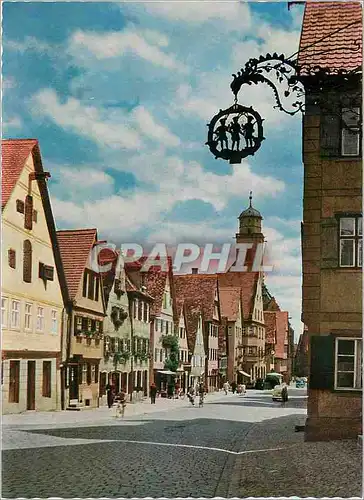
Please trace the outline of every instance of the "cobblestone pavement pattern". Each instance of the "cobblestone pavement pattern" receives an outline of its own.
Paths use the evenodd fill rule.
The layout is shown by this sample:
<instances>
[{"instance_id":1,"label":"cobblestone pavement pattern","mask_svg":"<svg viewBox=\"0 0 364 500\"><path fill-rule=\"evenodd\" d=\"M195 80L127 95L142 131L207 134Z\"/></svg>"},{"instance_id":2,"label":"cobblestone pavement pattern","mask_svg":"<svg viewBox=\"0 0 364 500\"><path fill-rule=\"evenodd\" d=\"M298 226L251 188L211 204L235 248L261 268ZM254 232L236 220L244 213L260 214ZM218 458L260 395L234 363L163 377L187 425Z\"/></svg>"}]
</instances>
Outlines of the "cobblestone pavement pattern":
<instances>
[{"instance_id":1,"label":"cobblestone pavement pattern","mask_svg":"<svg viewBox=\"0 0 364 500\"><path fill-rule=\"evenodd\" d=\"M320 443L303 443L303 434L294 432L295 425L303 425L305 418L305 390L291 390L291 398L285 405L272 402L269 393L250 391L246 397L231 394L208 396L204 408L191 408L187 402L164 402L149 410L150 406L127 412L125 420L116 420L108 410L81 412L76 416L63 413L48 418L42 426L36 414L23 416L5 417L3 424L3 453L2 496L6 498L25 497L159 497L231 497L266 496L361 497L362 453L356 441Z\"/></svg>"}]
</instances>

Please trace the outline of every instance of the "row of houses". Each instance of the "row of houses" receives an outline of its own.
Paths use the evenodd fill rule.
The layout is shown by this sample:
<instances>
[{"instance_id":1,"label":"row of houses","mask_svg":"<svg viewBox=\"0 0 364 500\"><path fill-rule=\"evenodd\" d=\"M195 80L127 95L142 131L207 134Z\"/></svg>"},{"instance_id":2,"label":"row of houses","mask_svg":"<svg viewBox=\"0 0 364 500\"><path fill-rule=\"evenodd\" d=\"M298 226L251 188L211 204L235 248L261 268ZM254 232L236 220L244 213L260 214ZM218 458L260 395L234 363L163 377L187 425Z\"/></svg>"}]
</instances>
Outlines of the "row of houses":
<instances>
[{"instance_id":1,"label":"row of houses","mask_svg":"<svg viewBox=\"0 0 364 500\"><path fill-rule=\"evenodd\" d=\"M210 391L218 389L225 381L252 382L265 377L267 371L277 370L290 379L293 350L293 331L290 326L288 313L281 310L265 285L262 272L251 272L255 244L265 240L261 230L261 214L250 205L239 217L240 224L237 242L253 242L253 252L247 256L248 272L229 272L214 274L200 274L194 269L192 274L174 275L171 260L167 260L167 269L156 265L143 272L144 257L135 263L126 263L122 254L107 247L95 228L63 230L56 230L47 184L50 174L43 169L38 140L2 140L3 167L2 202L3 241L2 323L3 339L2 362L3 413L14 413L29 410L46 410L97 407L106 403L106 389L108 384L127 391L130 398L147 395L152 381L161 390L165 389L170 374L184 388L203 380Z\"/></svg>"}]
</instances>

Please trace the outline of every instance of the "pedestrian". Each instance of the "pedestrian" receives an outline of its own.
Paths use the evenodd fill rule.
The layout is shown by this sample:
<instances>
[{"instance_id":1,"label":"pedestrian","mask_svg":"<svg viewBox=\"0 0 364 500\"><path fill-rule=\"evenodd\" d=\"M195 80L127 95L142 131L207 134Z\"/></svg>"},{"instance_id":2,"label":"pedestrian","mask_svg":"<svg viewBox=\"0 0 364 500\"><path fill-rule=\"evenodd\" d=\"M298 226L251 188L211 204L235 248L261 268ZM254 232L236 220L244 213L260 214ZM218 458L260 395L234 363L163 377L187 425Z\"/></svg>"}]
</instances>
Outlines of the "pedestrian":
<instances>
[{"instance_id":1,"label":"pedestrian","mask_svg":"<svg viewBox=\"0 0 364 500\"><path fill-rule=\"evenodd\" d=\"M123 390L117 394L115 398L115 402L117 403L116 411L116 415L117 419L120 415L123 417L124 417L126 405L126 392L127 391Z\"/></svg>"},{"instance_id":2,"label":"pedestrian","mask_svg":"<svg viewBox=\"0 0 364 500\"><path fill-rule=\"evenodd\" d=\"M180 386L178 382L177 382L175 386L175 392L176 398L178 398L180 394Z\"/></svg>"},{"instance_id":3,"label":"pedestrian","mask_svg":"<svg viewBox=\"0 0 364 500\"><path fill-rule=\"evenodd\" d=\"M242 384L242 394L245 395L246 393L246 385L244 384Z\"/></svg>"},{"instance_id":4,"label":"pedestrian","mask_svg":"<svg viewBox=\"0 0 364 500\"><path fill-rule=\"evenodd\" d=\"M108 384L106 385L107 403L109 408L111 408L113 404L114 399L113 388L110 384Z\"/></svg>"},{"instance_id":5,"label":"pedestrian","mask_svg":"<svg viewBox=\"0 0 364 500\"><path fill-rule=\"evenodd\" d=\"M237 386L236 382L234 380L231 384L231 387L233 394L235 393Z\"/></svg>"},{"instance_id":6,"label":"pedestrian","mask_svg":"<svg viewBox=\"0 0 364 500\"><path fill-rule=\"evenodd\" d=\"M167 389L167 397L170 399L172 399L174 394L174 382L173 384L172 382L168 384Z\"/></svg>"},{"instance_id":7,"label":"pedestrian","mask_svg":"<svg viewBox=\"0 0 364 500\"><path fill-rule=\"evenodd\" d=\"M223 388L226 396L228 394L229 386L229 384L227 380L223 385Z\"/></svg>"},{"instance_id":8,"label":"pedestrian","mask_svg":"<svg viewBox=\"0 0 364 500\"><path fill-rule=\"evenodd\" d=\"M150 388L150 392L151 404L155 404L156 402L157 388L155 384L156 383L152 383Z\"/></svg>"},{"instance_id":9,"label":"pedestrian","mask_svg":"<svg viewBox=\"0 0 364 500\"><path fill-rule=\"evenodd\" d=\"M187 397L188 397L190 403L194 406L194 390L192 386L191 385L188 389L187 393Z\"/></svg>"},{"instance_id":10,"label":"pedestrian","mask_svg":"<svg viewBox=\"0 0 364 500\"><path fill-rule=\"evenodd\" d=\"M205 388L203 383L201 382L199 385L198 391L199 395L199 407L202 407L204 402L204 398Z\"/></svg>"}]
</instances>

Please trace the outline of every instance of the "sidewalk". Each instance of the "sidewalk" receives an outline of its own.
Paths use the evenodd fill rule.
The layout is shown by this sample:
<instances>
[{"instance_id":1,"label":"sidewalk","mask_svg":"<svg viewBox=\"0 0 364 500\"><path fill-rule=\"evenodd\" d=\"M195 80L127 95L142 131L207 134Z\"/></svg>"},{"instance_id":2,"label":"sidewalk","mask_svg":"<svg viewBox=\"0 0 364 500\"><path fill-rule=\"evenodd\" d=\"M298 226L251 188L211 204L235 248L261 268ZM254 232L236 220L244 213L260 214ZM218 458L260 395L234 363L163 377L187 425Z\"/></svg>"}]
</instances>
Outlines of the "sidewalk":
<instances>
[{"instance_id":1,"label":"sidewalk","mask_svg":"<svg viewBox=\"0 0 364 500\"><path fill-rule=\"evenodd\" d=\"M116 412L115 408L109 409L106 405L95 409L89 409L78 411L69 411L65 410L61 411L44 412L30 411L18 414L10 414L2 416L2 426L10 428L46 427L50 426L69 425L80 427L86 425L101 425L117 423L118 419L114 419ZM177 399L157 398L155 405L152 405L149 398L139 402L127 404L125 414L126 419L133 417L166 411L171 411L190 406L187 396L183 400ZM204 400L206 404L227 396L221 392L209 393Z\"/></svg>"}]
</instances>

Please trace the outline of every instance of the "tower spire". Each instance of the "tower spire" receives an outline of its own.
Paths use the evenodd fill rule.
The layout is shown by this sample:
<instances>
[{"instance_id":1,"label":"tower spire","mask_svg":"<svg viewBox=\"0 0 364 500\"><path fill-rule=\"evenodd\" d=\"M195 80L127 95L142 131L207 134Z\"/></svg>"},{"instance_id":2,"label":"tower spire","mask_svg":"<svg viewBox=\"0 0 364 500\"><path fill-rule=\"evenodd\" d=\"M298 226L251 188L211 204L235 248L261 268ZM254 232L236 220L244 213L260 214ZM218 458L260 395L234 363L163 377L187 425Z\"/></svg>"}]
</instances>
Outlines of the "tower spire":
<instances>
[{"instance_id":1,"label":"tower spire","mask_svg":"<svg viewBox=\"0 0 364 500\"><path fill-rule=\"evenodd\" d=\"M249 208L253 207L252 206L252 191L250 191L249 200Z\"/></svg>"}]
</instances>

